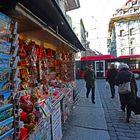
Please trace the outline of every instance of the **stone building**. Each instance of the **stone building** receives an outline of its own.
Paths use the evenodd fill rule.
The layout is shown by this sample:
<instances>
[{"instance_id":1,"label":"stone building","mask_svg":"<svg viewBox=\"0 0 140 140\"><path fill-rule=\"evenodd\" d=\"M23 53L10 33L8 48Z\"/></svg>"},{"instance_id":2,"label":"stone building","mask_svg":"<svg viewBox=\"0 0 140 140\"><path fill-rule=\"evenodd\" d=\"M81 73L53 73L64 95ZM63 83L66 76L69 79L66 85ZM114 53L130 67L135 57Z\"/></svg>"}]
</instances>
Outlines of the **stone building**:
<instances>
[{"instance_id":1,"label":"stone building","mask_svg":"<svg viewBox=\"0 0 140 140\"><path fill-rule=\"evenodd\" d=\"M112 18L110 19L108 33L108 37L107 42L108 52L113 55L117 56L124 55L128 55L139 54L140 52L140 0L128 0L123 7L120 8L116 10L116 11Z\"/></svg>"}]
</instances>

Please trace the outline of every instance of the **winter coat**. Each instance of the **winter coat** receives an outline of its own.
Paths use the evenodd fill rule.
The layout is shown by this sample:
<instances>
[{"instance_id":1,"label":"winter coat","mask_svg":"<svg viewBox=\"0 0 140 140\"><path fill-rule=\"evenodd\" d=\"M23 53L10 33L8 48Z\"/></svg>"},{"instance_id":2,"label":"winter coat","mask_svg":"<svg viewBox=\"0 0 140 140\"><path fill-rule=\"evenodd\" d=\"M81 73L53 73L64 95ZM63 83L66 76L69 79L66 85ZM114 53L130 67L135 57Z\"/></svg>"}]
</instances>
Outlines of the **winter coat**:
<instances>
[{"instance_id":1,"label":"winter coat","mask_svg":"<svg viewBox=\"0 0 140 140\"><path fill-rule=\"evenodd\" d=\"M108 83L114 85L115 85L115 79L117 75L118 72L117 71L114 67L113 69L109 69L107 73L107 76L106 81L110 82Z\"/></svg>"},{"instance_id":2,"label":"winter coat","mask_svg":"<svg viewBox=\"0 0 140 140\"><path fill-rule=\"evenodd\" d=\"M88 69L85 73L85 74L84 78L86 82L86 86L87 88L91 88L95 86L95 74L93 68L92 70Z\"/></svg>"},{"instance_id":3,"label":"winter coat","mask_svg":"<svg viewBox=\"0 0 140 140\"><path fill-rule=\"evenodd\" d=\"M116 77L116 85L122 84L123 83L130 82L131 84L130 83L131 87L131 92L126 95L119 95L121 96L125 96L127 99L127 101L125 101L127 105L135 105L136 101L136 95L138 90L137 87L136 81L133 73L128 70L127 68L122 68L124 69L121 69L118 73ZM124 100L126 100L125 97ZM122 101L120 102L125 102L123 101Z\"/></svg>"}]
</instances>

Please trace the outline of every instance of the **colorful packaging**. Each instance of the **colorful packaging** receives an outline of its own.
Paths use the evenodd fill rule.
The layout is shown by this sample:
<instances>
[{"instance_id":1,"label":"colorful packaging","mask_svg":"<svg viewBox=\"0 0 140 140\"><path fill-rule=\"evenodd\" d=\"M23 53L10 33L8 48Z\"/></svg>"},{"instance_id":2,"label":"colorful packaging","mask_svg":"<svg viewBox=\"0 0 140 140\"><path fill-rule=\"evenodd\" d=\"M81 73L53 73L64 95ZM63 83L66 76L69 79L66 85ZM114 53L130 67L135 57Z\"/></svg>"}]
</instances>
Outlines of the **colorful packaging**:
<instances>
[{"instance_id":1,"label":"colorful packaging","mask_svg":"<svg viewBox=\"0 0 140 140\"><path fill-rule=\"evenodd\" d=\"M11 19L7 16L0 12L0 39L7 41L8 41L10 32L9 31Z\"/></svg>"},{"instance_id":2,"label":"colorful packaging","mask_svg":"<svg viewBox=\"0 0 140 140\"><path fill-rule=\"evenodd\" d=\"M11 69L10 66L11 55L2 53L0 53L0 91L3 90L8 90L9 88L9 82L8 84L9 81Z\"/></svg>"},{"instance_id":3,"label":"colorful packaging","mask_svg":"<svg viewBox=\"0 0 140 140\"><path fill-rule=\"evenodd\" d=\"M1 122L0 123L0 136L4 134L6 132L13 128L13 117L11 117Z\"/></svg>"},{"instance_id":4,"label":"colorful packaging","mask_svg":"<svg viewBox=\"0 0 140 140\"><path fill-rule=\"evenodd\" d=\"M9 103L9 99L11 95L11 92L9 91L0 91L0 106L2 106Z\"/></svg>"},{"instance_id":5,"label":"colorful packaging","mask_svg":"<svg viewBox=\"0 0 140 140\"><path fill-rule=\"evenodd\" d=\"M6 105L0 108L5 108L2 110L0 110L0 122L6 119L11 117L13 114L13 108L11 107L14 107L10 104Z\"/></svg>"},{"instance_id":6,"label":"colorful packaging","mask_svg":"<svg viewBox=\"0 0 140 140\"><path fill-rule=\"evenodd\" d=\"M0 39L0 52L6 53L10 53L11 45L11 43L4 41Z\"/></svg>"}]
</instances>

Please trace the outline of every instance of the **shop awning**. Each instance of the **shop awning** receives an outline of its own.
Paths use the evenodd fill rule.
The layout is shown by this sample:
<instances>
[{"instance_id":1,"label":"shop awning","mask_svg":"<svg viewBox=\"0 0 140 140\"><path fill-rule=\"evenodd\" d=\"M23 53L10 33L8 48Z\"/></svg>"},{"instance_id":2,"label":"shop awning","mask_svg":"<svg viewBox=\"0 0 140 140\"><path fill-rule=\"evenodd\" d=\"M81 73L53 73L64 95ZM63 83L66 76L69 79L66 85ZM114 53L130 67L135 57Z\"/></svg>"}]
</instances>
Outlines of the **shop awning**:
<instances>
[{"instance_id":1,"label":"shop awning","mask_svg":"<svg viewBox=\"0 0 140 140\"><path fill-rule=\"evenodd\" d=\"M77 53L78 49L64 38L59 34L56 34L56 33L53 29L48 27L46 23L41 20L26 8L23 5L19 4L17 5L16 6L14 12L12 12L11 16L14 21L18 22L18 32L20 35L21 40L23 38L27 41L33 40L37 42L37 43L41 45L44 41L45 44L50 44L46 46L54 46L58 48L60 50L64 48L66 49L70 48Z\"/></svg>"},{"instance_id":2,"label":"shop awning","mask_svg":"<svg viewBox=\"0 0 140 140\"><path fill-rule=\"evenodd\" d=\"M64 38L74 46L78 49L81 50L85 51L85 49L73 31L70 26L66 19L61 10L57 4L55 0L40 0L42 1L36 0L19 0L20 5L21 4L29 10L39 18L51 28L56 31L56 33L60 35ZM12 0L9 0L10 3L11 4L13 5ZM8 2L7 3L8 0L1 0L4 1L6 2L6 5ZM18 0L16 0L17 3ZM10 5L9 8L11 8Z\"/></svg>"}]
</instances>

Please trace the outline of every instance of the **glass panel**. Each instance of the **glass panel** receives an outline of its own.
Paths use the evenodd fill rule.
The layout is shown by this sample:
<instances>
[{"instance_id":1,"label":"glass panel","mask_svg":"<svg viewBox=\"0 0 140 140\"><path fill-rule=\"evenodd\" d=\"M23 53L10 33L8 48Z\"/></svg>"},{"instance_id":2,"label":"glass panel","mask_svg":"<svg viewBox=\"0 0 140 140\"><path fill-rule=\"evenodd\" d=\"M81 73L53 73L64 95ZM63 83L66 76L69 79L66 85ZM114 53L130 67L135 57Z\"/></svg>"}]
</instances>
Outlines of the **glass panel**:
<instances>
[{"instance_id":1,"label":"glass panel","mask_svg":"<svg viewBox=\"0 0 140 140\"><path fill-rule=\"evenodd\" d=\"M96 71L103 71L103 62L96 62Z\"/></svg>"}]
</instances>

